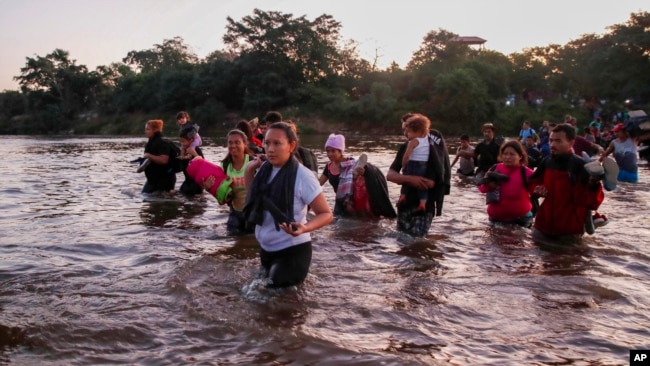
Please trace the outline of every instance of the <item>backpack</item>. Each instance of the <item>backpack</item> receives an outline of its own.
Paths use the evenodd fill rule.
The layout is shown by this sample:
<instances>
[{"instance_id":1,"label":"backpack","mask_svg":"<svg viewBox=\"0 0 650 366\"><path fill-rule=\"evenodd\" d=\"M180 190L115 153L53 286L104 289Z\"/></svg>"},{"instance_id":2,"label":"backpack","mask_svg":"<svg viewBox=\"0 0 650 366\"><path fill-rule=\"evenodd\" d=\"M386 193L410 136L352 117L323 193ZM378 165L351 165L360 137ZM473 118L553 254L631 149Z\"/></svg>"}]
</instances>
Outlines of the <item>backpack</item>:
<instances>
[{"instance_id":1,"label":"backpack","mask_svg":"<svg viewBox=\"0 0 650 366\"><path fill-rule=\"evenodd\" d=\"M315 154L312 150L305 148L299 145L294 153L300 162L306 167L314 172L318 173L318 162L317 158Z\"/></svg>"},{"instance_id":2,"label":"backpack","mask_svg":"<svg viewBox=\"0 0 650 366\"><path fill-rule=\"evenodd\" d=\"M179 157L180 153L180 149L173 141L166 139L162 139L167 143L170 148L168 165L169 167L170 173L177 173L183 171L182 163Z\"/></svg>"}]
</instances>

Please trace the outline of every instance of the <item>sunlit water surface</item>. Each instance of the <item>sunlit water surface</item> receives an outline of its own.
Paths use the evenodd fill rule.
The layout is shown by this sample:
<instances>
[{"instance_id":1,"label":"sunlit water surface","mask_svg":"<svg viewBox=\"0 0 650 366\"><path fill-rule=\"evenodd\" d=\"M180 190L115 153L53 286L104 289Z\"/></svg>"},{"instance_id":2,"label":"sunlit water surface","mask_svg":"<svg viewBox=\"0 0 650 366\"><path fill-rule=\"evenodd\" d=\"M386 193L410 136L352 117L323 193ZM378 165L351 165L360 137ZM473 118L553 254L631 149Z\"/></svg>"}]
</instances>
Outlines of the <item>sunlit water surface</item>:
<instances>
[{"instance_id":1,"label":"sunlit water surface","mask_svg":"<svg viewBox=\"0 0 650 366\"><path fill-rule=\"evenodd\" d=\"M129 161L143 154L144 138L38 138L0 137L0 354L0 361L16 364L318 364L417 365L446 364L543 365L628 364L629 349L649 349L650 264L649 177L647 162L642 162L639 185L621 184L615 192L608 192L600 211L612 221L577 246L548 248L535 245L527 228L489 227L483 198L473 184L455 177L441 217L436 217L428 236L421 240L396 232L394 220L367 221L343 218L313 234L314 255L310 273L302 287L270 292L255 280L258 264L256 239L252 236L232 237L224 230L228 210L207 194L191 200L183 197L143 197L140 191L144 178ZM348 137L348 154L368 153L370 161L386 173L401 137ZM225 156L223 141L204 138L206 158L216 162ZM327 158L320 149L327 136L313 136L303 143L316 150L322 168ZM390 182L391 200L396 201L400 188ZM330 204L335 197L328 183L323 187Z\"/></svg>"}]
</instances>

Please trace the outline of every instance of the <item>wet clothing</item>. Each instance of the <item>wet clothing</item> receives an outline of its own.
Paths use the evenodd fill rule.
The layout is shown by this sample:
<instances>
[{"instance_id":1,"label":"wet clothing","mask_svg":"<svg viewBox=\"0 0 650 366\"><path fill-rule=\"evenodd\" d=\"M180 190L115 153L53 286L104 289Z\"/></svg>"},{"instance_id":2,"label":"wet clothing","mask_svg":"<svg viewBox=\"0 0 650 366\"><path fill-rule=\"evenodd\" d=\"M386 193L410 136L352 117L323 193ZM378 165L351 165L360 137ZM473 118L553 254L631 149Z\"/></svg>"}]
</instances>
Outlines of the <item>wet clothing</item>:
<instances>
[{"instance_id":1,"label":"wet clothing","mask_svg":"<svg viewBox=\"0 0 650 366\"><path fill-rule=\"evenodd\" d=\"M293 246L312 241L309 233L293 236L280 229L278 224L292 222L305 223L309 204L323 191L314 173L294 159L290 159L283 167L279 168L274 167L268 162L263 163L253 181L247 196L244 211L246 219L250 222L255 224L255 235L262 249L269 252L275 252Z\"/></svg>"},{"instance_id":2,"label":"wet clothing","mask_svg":"<svg viewBox=\"0 0 650 366\"><path fill-rule=\"evenodd\" d=\"M382 217L393 218L397 216L389 197L386 178L380 169L367 162L364 171L363 179L367 193L369 197L370 210L375 217ZM335 174L331 173L330 168L332 163L328 163L323 170L323 175L327 177L330 184L334 189L334 191L338 193L340 177L341 173ZM351 213L346 210L346 204L343 200L335 199L335 204L333 212L334 216L345 216ZM354 158L347 158L346 161L354 161ZM356 185L358 178L355 178Z\"/></svg>"},{"instance_id":3,"label":"wet clothing","mask_svg":"<svg viewBox=\"0 0 650 366\"><path fill-rule=\"evenodd\" d=\"M412 175L426 177L427 167L427 161L419 161L409 160L403 170L403 174L408 175ZM428 196L428 190L420 190L408 185L402 185L400 192L401 195L405 195L411 190L416 190L419 200L426 200Z\"/></svg>"},{"instance_id":4,"label":"wet clothing","mask_svg":"<svg viewBox=\"0 0 650 366\"><path fill-rule=\"evenodd\" d=\"M294 237L279 228L278 224L292 222L305 223L309 204L322 192L320 184L313 173L293 157L282 168L277 168L266 162L260 167L253 181L247 196L244 214L247 221L255 223L255 235L260 245L260 260L264 271L263 276L268 280L267 287L281 287L299 284L306 278L311 262L311 236L308 232Z\"/></svg>"},{"instance_id":5,"label":"wet clothing","mask_svg":"<svg viewBox=\"0 0 650 366\"><path fill-rule=\"evenodd\" d=\"M433 217L441 215L444 201L444 196L450 194L451 171L449 157L443 135L438 130L431 130L429 136L430 151L427 166L426 178L432 179L435 183L434 187L428 190L426 209L424 213L417 210L419 203L419 199L416 190L409 190L406 197L406 201L398 209L398 230L403 231L415 236L422 236L426 235L430 227ZM398 173L402 170L403 158L407 148L408 142L404 142L400 147L394 160L389 169Z\"/></svg>"},{"instance_id":6,"label":"wet clothing","mask_svg":"<svg viewBox=\"0 0 650 366\"><path fill-rule=\"evenodd\" d=\"M274 252L270 252L263 249L260 250L260 258L262 269L262 278L266 278L268 287L284 287L301 284L307 276L309 270L312 256L312 250L311 241L293 246Z\"/></svg>"},{"instance_id":7,"label":"wet clothing","mask_svg":"<svg viewBox=\"0 0 650 366\"><path fill-rule=\"evenodd\" d=\"M333 188L335 193L337 193L339 185L341 173L341 167L337 174L333 174L330 169L332 164L330 161L323 169L323 176L327 177L328 181ZM335 198L335 203L334 207L333 214L337 216L346 215L345 204L342 199ZM352 158L346 158L345 161L349 162L355 160Z\"/></svg>"},{"instance_id":8,"label":"wet clothing","mask_svg":"<svg viewBox=\"0 0 650 366\"><path fill-rule=\"evenodd\" d=\"M370 208L375 217L395 218L397 215L390 200L389 195L386 177L381 170L372 164L366 163L363 179L369 200Z\"/></svg>"},{"instance_id":9,"label":"wet clothing","mask_svg":"<svg viewBox=\"0 0 650 366\"><path fill-rule=\"evenodd\" d=\"M173 190L176 182L176 175L169 163L161 165L152 162L145 168L144 172L147 180L142 190L143 193L152 193L156 191L168 191ZM144 152L154 155L163 156L170 156L174 153L170 144L163 139L161 132L156 132L147 142Z\"/></svg>"},{"instance_id":10,"label":"wet clothing","mask_svg":"<svg viewBox=\"0 0 650 366\"><path fill-rule=\"evenodd\" d=\"M185 195L191 196L203 193L203 187L194 181L194 179L187 174L187 168L190 162L190 159L180 159L182 170L184 176L184 180L179 189L179 192ZM200 148L196 146L195 150L197 154L203 158L204 156Z\"/></svg>"},{"instance_id":11,"label":"wet clothing","mask_svg":"<svg viewBox=\"0 0 650 366\"><path fill-rule=\"evenodd\" d=\"M487 204L487 212L491 221L502 222L514 222L519 219L528 215L532 209L532 204L530 200L530 195L527 186L527 181L534 172L530 169L523 166L525 177L522 174L522 166L512 167L505 166L502 162L495 166L494 171L509 177L508 181L504 182L499 185L499 201ZM490 190L487 184L480 184L478 188L480 192L486 193Z\"/></svg>"},{"instance_id":12,"label":"wet clothing","mask_svg":"<svg viewBox=\"0 0 650 366\"><path fill-rule=\"evenodd\" d=\"M544 186L549 192L543 200L537 213L533 227L546 236L556 237L582 235L584 231L585 216L589 210L597 210L604 199L603 189L600 182L589 183L589 176L584 167L585 161L572 153L558 156L552 156L544 160L529 179L529 191L533 193L537 186Z\"/></svg>"}]
</instances>

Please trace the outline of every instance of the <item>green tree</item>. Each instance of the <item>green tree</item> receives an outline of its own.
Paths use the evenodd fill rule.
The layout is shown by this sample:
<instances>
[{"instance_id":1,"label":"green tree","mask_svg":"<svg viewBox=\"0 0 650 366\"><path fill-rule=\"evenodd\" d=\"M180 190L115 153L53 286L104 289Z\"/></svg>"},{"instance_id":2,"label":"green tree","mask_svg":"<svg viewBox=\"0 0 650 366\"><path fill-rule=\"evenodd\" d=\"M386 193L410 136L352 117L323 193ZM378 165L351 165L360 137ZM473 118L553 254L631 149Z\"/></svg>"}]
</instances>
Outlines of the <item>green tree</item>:
<instances>
[{"instance_id":1,"label":"green tree","mask_svg":"<svg viewBox=\"0 0 650 366\"><path fill-rule=\"evenodd\" d=\"M359 114L372 122L381 122L387 120L393 113L393 109L397 103L397 99L394 94L392 88L386 82L376 82L371 85L369 93L365 95L356 102Z\"/></svg>"},{"instance_id":2,"label":"green tree","mask_svg":"<svg viewBox=\"0 0 650 366\"><path fill-rule=\"evenodd\" d=\"M9 91L7 90L3 92L0 92L0 120L7 120L13 117L25 114L26 110L25 107L25 100L23 96L20 92L16 91Z\"/></svg>"},{"instance_id":3,"label":"green tree","mask_svg":"<svg viewBox=\"0 0 650 366\"><path fill-rule=\"evenodd\" d=\"M138 72L146 73L158 70L173 70L186 67L189 64L194 64L198 62L198 58L191 48L184 41L182 37L177 36L171 39L167 39L163 40L162 44L157 44L151 49L136 51L130 51L122 61Z\"/></svg>"},{"instance_id":4,"label":"green tree","mask_svg":"<svg viewBox=\"0 0 650 366\"><path fill-rule=\"evenodd\" d=\"M122 61L131 71L124 70L123 66L113 66L108 75L117 77L108 79L109 85L113 85L115 92L114 103L118 111L130 113L138 111L145 112L157 111L170 112L191 108L204 99L193 86L196 74L199 68L199 59L181 37L175 37L171 39L166 39L160 44L156 44L150 49L138 51L130 51Z\"/></svg>"},{"instance_id":5,"label":"green tree","mask_svg":"<svg viewBox=\"0 0 650 366\"><path fill-rule=\"evenodd\" d=\"M115 97L118 92L118 87L121 81L127 78L135 76L135 72L130 67L123 63L112 63L107 66L101 65L96 68L96 72L101 80L101 82L98 86L96 92L97 103L100 113L114 113L120 109L115 100Z\"/></svg>"},{"instance_id":6,"label":"green tree","mask_svg":"<svg viewBox=\"0 0 650 366\"><path fill-rule=\"evenodd\" d=\"M529 105L533 106L535 97L543 95L548 89L547 77L550 72L546 60L537 55L538 48L529 48L520 53L514 53L509 56L513 66L512 72L510 76L510 90L516 94L520 98Z\"/></svg>"},{"instance_id":7,"label":"green tree","mask_svg":"<svg viewBox=\"0 0 650 366\"><path fill-rule=\"evenodd\" d=\"M415 52L407 65L407 69L416 69L432 62L437 62L451 67L456 66L463 62L473 51L468 45L452 40L459 35L441 28L436 31L431 31L425 36L419 49Z\"/></svg>"},{"instance_id":8,"label":"green tree","mask_svg":"<svg viewBox=\"0 0 650 366\"><path fill-rule=\"evenodd\" d=\"M310 22L305 16L295 17L291 14L285 14L278 12L265 12L255 8L253 16L246 16L240 21L236 21L229 17L225 35L223 39L229 51L240 56L236 60L241 78L237 90L244 98L243 106L245 110L264 110L293 104L298 96L297 90L305 83L320 83L341 72L341 57L338 48L340 24L328 15L322 15Z\"/></svg>"},{"instance_id":9,"label":"green tree","mask_svg":"<svg viewBox=\"0 0 650 366\"><path fill-rule=\"evenodd\" d=\"M77 65L75 60L70 60L68 51L57 49L44 57L38 56L33 58L27 57L26 67L21 68L21 75L14 78L19 82L22 91L26 94L34 93L35 98L31 98L30 108L38 110L49 104L55 103L58 107L49 109L58 111L67 120L74 118L78 113L92 107L95 100L95 90L101 81L99 74L88 71L86 65Z\"/></svg>"},{"instance_id":10,"label":"green tree","mask_svg":"<svg viewBox=\"0 0 650 366\"><path fill-rule=\"evenodd\" d=\"M477 130L481 124L494 116L494 109L492 105L492 100L488 94L488 88L474 69L459 68L447 73L441 74L437 76L431 99L426 102L421 106L421 110L427 115L440 127L444 126L446 131L458 133Z\"/></svg>"},{"instance_id":11,"label":"green tree","mask_svg":"<svg viewBox=\"0 0 650 366\"><path fill-rule=\"evenodd\" d=\"M510 61L506 55L496 51L486 50L482 50L462 66L475 70L485 83L488 89L488 93L492 99L502 101L510 92L509 85L512 68Z\"/></svg>"},{"instance_id":12,"label":"green tree","mask_svg":"<svg viewBox=\"0 0 650 366\"><path fill-rule=\"evenodd\" d=\"M340 65L341 58L338 51L338 43L340 39L340 23L334 20L332 16L323 14L311 22L304 16L296 18L291 14L285 14L273 11L267 13L255 8L253 16L246 16L238 23L228 16L227 20L226 33L223 38L225 44L232 51L240 55L248 53L263 54L286 58L292 66L300 70L305 82L314 82L326 77L335 73Z\"/></svg>"},{"instance_id":13,"label":"green tree","mask_svg":"<svg viewBox=\"0 0 650 366\"><path fill-rule=\"evenodd\" d=\"M641 101L650 102L650 50L650 12L645 12L632 13L629 20L624 24L619 24L609 27L610 33L604 36L606 47L600 50L599 56L594 63L594 72L599 71L598 77L604 87L599 94L610 99L621 101L631 97Z\"/></svg>"}]
</instances>

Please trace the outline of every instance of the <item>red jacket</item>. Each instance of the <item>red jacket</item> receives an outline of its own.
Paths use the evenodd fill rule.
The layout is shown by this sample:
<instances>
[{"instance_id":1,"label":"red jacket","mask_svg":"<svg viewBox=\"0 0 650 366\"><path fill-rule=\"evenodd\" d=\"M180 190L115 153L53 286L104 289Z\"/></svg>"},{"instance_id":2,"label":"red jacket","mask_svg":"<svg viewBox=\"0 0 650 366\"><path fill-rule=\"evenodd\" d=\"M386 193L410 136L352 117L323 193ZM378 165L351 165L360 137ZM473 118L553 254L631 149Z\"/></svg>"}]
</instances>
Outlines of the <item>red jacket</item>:
<instances>
[{"instance_id":1,"label":"red jacket","mask_svg":"<svg viewBox=\"0 0 650 366\"><path fill-rule=\"evenodd\" d=\"M584 167L585 161L575 155L564 155L555 157L551 156L545 159L530 178L529 187L531 194L537 186L545 186L548 193L541 204L536 216L534 227L545 235L555 236L574 235L580 235L584 233L584 225L587 211L597 209L605 198L601 183L596 186L589 187L587 183L589 176Z\"/></svg>"},{"instance_id":2,"label":"red jacket","mask_svg":"<svg viewBox=\"0 0 650 366\"><path fill-rule=\"evenodd\" d=\"M250 140L257 146L260 147L264 146L263 145L262 141L257 138L258 137L252 136Z\"/></svg>"}]
</instances>

